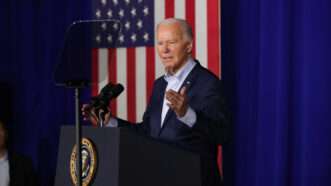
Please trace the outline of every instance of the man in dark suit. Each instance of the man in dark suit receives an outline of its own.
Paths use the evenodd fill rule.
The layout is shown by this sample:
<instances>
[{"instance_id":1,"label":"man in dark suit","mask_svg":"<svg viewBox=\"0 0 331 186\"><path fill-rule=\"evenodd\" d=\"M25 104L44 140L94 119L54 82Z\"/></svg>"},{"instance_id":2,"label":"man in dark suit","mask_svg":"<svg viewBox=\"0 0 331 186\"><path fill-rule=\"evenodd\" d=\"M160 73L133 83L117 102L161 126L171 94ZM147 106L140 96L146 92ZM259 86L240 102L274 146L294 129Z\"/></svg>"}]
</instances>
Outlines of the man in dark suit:
<instances>
[{"instance_id":1,"label":"man in dark suit","mask_svg":"<svg viewBox=\"0 0 331 186\"><path fill-rule=\"evenodd\" d=\"M217 186L221 185L221 181L217 163L217 145L221 144L228 140L230 124L228 115L225 109L220 80L213 74L205 68L200 65L198 61L193 59L191 56L193 45L193 35L192 30L186 21L179 19L171 18L165 20L158 24L156 36L157 39L156 48L165 69L165 75L159 78L154 82L152 94L147 108L144 114L142 123L136 125L132 125L127 121L113 117L109 114L106 115L105 122L108 126L130 126L156 139L171 143L184 149L199 153L201 158L201 176L203 186ZM91 122L97 122L94 118Z\"/></svg>"},{"instance_id":2,"label":"man in dark suit","mask_svg":"<svg viewBox=\"0 0 331 186\"><path fill-rule=\"evenodd\" d=\"M8 150L8 132L7 128L4 123L0 119L0 186L38 186L37 181L35 173L33 168L32 161L28 158Z\"/></svg>"}]
</instances>

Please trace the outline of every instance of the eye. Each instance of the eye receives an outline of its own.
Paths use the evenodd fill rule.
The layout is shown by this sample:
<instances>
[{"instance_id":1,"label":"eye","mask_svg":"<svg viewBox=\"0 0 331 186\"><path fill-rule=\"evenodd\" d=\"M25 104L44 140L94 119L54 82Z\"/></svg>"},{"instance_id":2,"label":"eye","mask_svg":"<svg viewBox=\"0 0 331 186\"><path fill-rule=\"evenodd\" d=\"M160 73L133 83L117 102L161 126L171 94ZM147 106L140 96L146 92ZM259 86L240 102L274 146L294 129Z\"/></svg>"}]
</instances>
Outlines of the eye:
<instances>
[{"instance_id":1,"label":"eye","mask_svg":"<svg viewBox=\"0 0 331 186\"><path fill-rule=\"evenodd\" d=\"M174 41L170 41L169 44L176 44L178 42Z\"/></svg>"}]
</instances>

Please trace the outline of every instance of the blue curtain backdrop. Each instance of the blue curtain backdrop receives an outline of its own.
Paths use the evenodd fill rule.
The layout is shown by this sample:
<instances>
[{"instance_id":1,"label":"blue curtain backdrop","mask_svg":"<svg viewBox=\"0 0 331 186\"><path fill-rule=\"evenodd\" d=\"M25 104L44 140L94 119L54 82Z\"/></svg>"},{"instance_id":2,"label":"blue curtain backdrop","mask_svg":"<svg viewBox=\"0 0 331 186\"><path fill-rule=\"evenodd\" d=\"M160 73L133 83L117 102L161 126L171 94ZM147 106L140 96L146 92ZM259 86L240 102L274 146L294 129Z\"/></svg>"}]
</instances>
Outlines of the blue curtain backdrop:
<instances>
[{"instance_id":1,"label":"blue curtain backdrop","mask_svg":"<svg viewBox=\"0 0 331 186\"><path fill-rule=\"evenodd\" d=\"M331 16L331 1L324 0L222 0L222 74L234 115L234 137L232 143L224 147L225 182L229 185L244 186L324 186L331 185L331 107L331 76ZM32 157L41 180L42 185L48 186L53 185L56 163L59 132L60 125L73 123L73 92L54 86L52 78L54 67L59 58L59 52L63 44L66 29L73 20L90 18L91 1L87 0L2 0L0 4L0 39L1 43L0 74L0 81L5 83L11 94L11 114L10 123L12 143L14 149ZM0 109L6 110L1 102Z\"/></svg>"},{"instance_id":2,"label":"blue curtain backdrop","mask_svg":"<svg viewBox=\"0 0 331 186\"><path fill-rule=\"evenodd\" d=\"M231 185L244 186L331 186L331 63L331 0L222 0L222 43L223 75L233 107L235 119L233 144L225 148L225 181Z\"/></svg>"},{"instance_id":3,"label":"blue curtain backdrop","mask_svg":"<svg viewBox=\"0 0 331 186\"><path fill-rule=\"evenodd\" d=\"M0 81L7 85L12 93L12 97L11 117L9 121L11 132L11 140L13 149L31 157L38 172L42 185L47 186L53 185L55 173L59 133L59 126L65 124L70 124L74 123L74 119L73 92L65 89L54 86L53 77L54 66L58 63L61 48L63 45L66 28L75 20L90 18L90 0L2 0L0 3L0 37L1 41L0 76ZM2 106L1 110L9 109Z\"/></svg>"}]
</instances>

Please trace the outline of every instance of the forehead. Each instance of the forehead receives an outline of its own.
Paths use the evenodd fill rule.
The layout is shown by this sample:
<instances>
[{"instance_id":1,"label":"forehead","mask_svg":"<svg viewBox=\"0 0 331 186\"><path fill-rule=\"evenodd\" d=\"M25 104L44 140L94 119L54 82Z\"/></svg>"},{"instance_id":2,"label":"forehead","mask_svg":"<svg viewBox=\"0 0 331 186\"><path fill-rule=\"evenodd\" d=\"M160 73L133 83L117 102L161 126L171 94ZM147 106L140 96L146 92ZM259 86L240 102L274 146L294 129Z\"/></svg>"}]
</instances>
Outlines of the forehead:
<instances>
[{"instance_id":1,"label":"forehead","mask_svg":"<svg viewBox=\"0 0 331 186\"><path fill-rule=\"evenodd\" d=\"M181 28L179 24L180 23L170 23L168 24L160 24L157 28L157 34L158 38L160 36L170 36L174 37L175 36L179 37L183 36L183 33Z\"/></svg>"}]
</instances>

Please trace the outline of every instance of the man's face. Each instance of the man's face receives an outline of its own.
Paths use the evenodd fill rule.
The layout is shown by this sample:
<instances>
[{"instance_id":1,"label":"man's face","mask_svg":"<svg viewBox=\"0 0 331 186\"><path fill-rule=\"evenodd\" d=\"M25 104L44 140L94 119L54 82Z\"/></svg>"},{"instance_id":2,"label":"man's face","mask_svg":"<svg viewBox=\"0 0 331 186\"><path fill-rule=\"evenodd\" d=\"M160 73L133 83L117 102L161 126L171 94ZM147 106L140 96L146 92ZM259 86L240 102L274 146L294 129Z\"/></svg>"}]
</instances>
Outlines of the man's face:
<instances>
[{"instance_id":1,"label":"man's face","mask_svg":"<svg viewBox=\"0 0 331 186\"><path fill-rule=\"evenodd\" d=\"M166 71L171 74L176 73L185 63L191 53L192 49L192 42L188 41L188 40L183 33L178 23L174 23L172 24L162 24L158 26L157 33L157 51L164 66Z\"/></svg>"}]
</instances>

